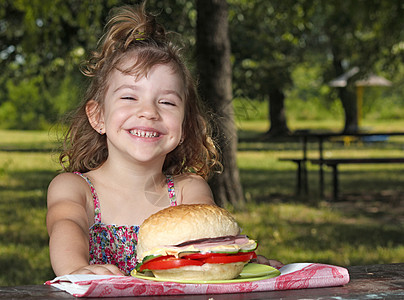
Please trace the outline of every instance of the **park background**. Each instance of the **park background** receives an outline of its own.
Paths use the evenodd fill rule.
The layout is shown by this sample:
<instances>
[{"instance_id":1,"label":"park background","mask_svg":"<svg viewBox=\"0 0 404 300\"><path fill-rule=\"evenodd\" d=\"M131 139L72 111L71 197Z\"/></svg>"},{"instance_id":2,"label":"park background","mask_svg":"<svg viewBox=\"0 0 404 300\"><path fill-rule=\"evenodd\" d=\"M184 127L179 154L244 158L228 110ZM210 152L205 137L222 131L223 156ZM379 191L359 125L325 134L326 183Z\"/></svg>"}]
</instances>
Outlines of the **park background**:
<instances>
[{"instance_id":1,"label":"park background","mask_svg":"<svg viewBox=\"0 0 404 300\"><path fill-rule=\"evenodd\" d=\"M351 166L341 169L341 201L330 202L331 189L327 189L325 199L317 194L318 177L317 168L309 166L310 195L295 196L295 165L278 159L301 155L301 146L292 133L301 130L351 130L350 123L372 131L401 131L403 127L404 99L404 44L402 15L404 8L400 1L346 1L334 4L327 1L258 1L229 0L227 10L228 32L231 48L230 59L232 74L232 107L235 115L230 117L236 128L238 185L242 188L242 199L224 205L233 212L246 234L259 241L259 253L288 263L306 261L347 265L404 262L404 248L402 236L404 226L404 205L403 171L401 165ZM46 189L51 179L60 171L57 156L64 115L79 103L86 82L78 69L88 50L94 49L110 8L122 4L131 4L137 1L43 1L5 0L0 5L0 185L0 285L39 284L54 276L50 267L45 220L46 210ZM197 75L197 10L213 1L150 1L147 6L157 11L168 29L181 33L189 50L189 61ZM335 156L372 157L401 156L404 140L399 137L390 137L387 141L371 143L356 142L349 145L338 143L329 146ZM355 120L358 107L347 107L345 103L356 103L354 81L373 73L388 79L392 84L387 87L369 87L364 90L362 120ZM328 85L330 81L354 67L360 67L360 71L345 90L348 100L341 99L341 91ZM309 145L309 152L316 152L315 145Z\"/></svg>"}]
</instances>

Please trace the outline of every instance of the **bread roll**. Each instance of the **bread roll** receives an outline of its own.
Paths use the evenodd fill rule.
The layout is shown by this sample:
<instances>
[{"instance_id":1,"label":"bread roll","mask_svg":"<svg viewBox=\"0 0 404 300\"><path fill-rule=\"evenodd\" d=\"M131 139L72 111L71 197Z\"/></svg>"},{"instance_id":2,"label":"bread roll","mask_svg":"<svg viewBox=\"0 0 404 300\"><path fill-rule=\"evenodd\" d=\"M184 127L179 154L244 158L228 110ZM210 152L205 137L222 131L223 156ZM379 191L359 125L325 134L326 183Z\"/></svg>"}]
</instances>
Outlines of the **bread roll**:
<instances>
[{"instance_id":1,"label":"bread roll","mask_svg":"<svg viewBox=\"0 0 404 300\"><path fill-rule=\"evenodd\" d=\"M140 228L138 235L138 244L137 253L138 259L143 259L143 253L158 247L170 245L176 245L187 241L205 238L212 238L230 235L234 236L240 234L240 229L237 223L231 214L226 210L215 205L197 204L187 205L183 205L175 206L164 209L154 214L144 221Z\"/></svg>"},{"instance_id":2,"label":"bread roll","mask_svg":"<svg viewBox=\"0 0 404 300\"><path fill-rule=\"evenodd\" d=\"M167 208L154 214L144 221L140 228L138 235L138 246L137 251L138 257L138 261L142 261L143 257L155 253L164 247L177 245L185 242L207 238L217 238L225 236L236 236L240 234L240 229L236 221L228 211L217 206L201 204L194 204L192 205L183 205ZM232 263L206 263L200 266L185 266L178 268L163 270L152 270L155 277L170 280L187 280L200 281L223 280L233 279L239 275L247 262L234 262Z\"/></svg>"}]
</instances>

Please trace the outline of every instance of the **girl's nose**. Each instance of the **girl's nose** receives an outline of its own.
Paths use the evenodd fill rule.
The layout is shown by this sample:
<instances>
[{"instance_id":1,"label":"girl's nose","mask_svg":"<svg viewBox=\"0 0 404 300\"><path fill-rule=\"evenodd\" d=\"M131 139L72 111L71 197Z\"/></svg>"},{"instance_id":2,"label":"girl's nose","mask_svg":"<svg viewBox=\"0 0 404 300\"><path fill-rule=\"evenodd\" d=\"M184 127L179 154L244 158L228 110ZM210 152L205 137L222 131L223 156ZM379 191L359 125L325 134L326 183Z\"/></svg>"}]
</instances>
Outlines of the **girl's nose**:
<instances>
[{"instance_id":1,"label":"girl's nose","mask_svg":"<svg viewBox=\"0 0 404 300\"><path fill-rule=\"evenodd\" d=\"M138 109L138 110L137 114L139 118L154 119L158 119L159 116L157 107L156 106L154 103L141 103Z\"/></svg>"}]
</instances>

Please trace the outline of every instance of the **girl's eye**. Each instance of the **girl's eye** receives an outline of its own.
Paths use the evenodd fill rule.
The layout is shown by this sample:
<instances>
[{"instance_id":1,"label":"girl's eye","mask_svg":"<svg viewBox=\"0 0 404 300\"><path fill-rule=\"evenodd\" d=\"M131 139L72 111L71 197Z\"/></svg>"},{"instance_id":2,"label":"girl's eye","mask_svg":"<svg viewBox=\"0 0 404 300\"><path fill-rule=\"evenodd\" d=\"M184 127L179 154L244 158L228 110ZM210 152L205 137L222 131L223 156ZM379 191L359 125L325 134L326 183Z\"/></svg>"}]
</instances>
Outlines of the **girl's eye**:
<instances>
[{"instance_id":1,"label":"girl's eye","mask_svg":"<svg viewBox=\"0 0 404 300\"><path fill-rule=\"evenodd\" d=\"M173 101L165 100L161 100L160 103L163 104L167 105L176 106L175 102Z\"/></svg>"},{"instance_id":2,"label":"girl's eye","mask_svg":"<svg viewBox=\"0 0 404 300\"><path fill-rule=\"evenodd\" d=\"M121 99L126 100L136 100L136 98L131 96L123 96L125 97L121 97Z\"/></svg>"}]
</instances>

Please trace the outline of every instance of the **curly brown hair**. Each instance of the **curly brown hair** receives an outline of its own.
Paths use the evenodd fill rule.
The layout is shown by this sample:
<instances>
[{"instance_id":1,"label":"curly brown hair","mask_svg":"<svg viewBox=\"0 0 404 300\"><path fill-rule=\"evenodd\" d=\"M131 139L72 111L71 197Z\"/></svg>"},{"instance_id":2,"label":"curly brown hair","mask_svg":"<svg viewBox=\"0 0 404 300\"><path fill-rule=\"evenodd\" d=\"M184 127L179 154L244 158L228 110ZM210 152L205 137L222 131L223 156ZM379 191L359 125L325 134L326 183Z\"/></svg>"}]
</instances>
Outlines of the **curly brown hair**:
<instances>
[{"instance_id":1,"label":"curly brown hair","mask_svg":"<svg viewBox=\"0 0 404 300\"><path fill-rule=\"evenodd\" d=\"M218 152L212 139L209 124L206 116L203 112L196 90L196 84L184 62L181 53L182 48L175 45L168 38L170 34L156 20L156 16L146 12L144 3L136 7L124 6L113 10L105 29L105 33L101 39L97 50L93 52L90 58L83 67L82 71L85 76L89 77L90 81L86 94L81 105L72 116L70 125L64 137L64 148L59 158L66 172L86 172L98 168L106 161L108 154L106 136L100 134L91 126L86 113L86 106L91 99L98 103L98 108L102 111L111 72L116 69L126 74L130 74L137 77L146 75L154 65L168 65L181 76L186 88L185 95L185 114L183 124L183 142L167 155L163 167L163 173L177 175L183 173L192 172L207 178L215 171L220 171L222 167L218 158ZM123 61L127 61L128 57L134 62L130 68L124 69L120 68Z\"/></svg>"}]
</instances>

